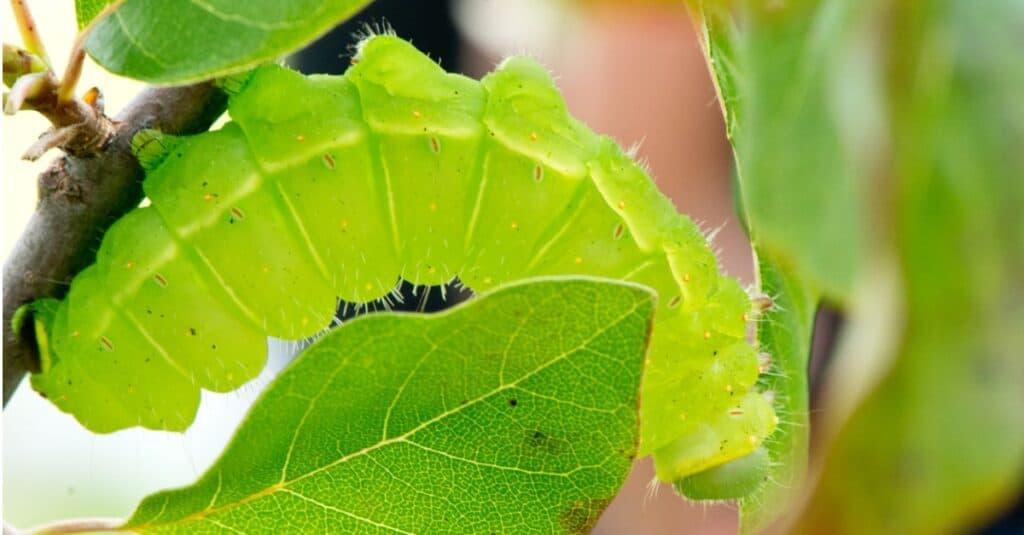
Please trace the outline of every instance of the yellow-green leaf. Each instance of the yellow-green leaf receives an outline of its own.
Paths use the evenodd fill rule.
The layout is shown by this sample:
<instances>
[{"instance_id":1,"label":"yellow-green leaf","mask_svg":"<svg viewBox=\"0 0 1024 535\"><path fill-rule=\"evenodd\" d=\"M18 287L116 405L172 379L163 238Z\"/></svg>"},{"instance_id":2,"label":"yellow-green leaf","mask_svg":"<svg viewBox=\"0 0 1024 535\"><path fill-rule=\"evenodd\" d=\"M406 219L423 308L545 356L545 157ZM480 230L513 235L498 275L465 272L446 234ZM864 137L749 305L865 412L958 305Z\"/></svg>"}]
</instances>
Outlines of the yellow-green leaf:
<instances>
[{"instance_id":1,"label":"yellow-green leaf","mask_svg":"<svg viewBox=\"0 0 1024 535\"><path fill-rule=\"evenodd\" d=\"M142 532L347 533L510 533L515 532L586 533L618 490L630 468L638 440L638 392L653 309L653 294L641 286L577 278L543 279L506 287L436 316L385 314L365 316L323 337L282 374L256 404L221 458L192 486L147 497L124 528Z\"/></svg>"}]
</instances>

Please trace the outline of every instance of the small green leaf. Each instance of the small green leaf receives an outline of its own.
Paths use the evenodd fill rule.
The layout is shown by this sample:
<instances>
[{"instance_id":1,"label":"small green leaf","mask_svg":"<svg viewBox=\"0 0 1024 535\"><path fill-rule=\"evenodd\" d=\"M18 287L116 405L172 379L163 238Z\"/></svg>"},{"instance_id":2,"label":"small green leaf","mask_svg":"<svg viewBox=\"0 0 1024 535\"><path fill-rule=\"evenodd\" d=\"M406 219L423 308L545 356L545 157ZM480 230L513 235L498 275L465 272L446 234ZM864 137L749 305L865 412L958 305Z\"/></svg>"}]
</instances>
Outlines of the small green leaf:
<instances>
[{"instance_id":1,"label":"small green leaf","mask_svg":"<svg viewBox=\"0 0 1024 535\"><path fill-rule=\"evenodd\" d=\"M80 30L86 26L109 4L114 0L75 0L75 8L77 23Z\"/></svg>"},{"instance_id":2,"label":"small green leaf","mask_svg":"<svg viewBox=\"0 0 1024 535\"><path fill-rule=\"evenodd\" d=\"M765 443L770 460L768 481L756 491L739 501L742 533L759 533L784 512L791 498L801 489L808 463L809 420L808 415L809 390L807 370L817 297L794 276L783 269L764 253L758 253L758 269L760 292L772 298L772 307L760 318L757 334L763 365L769 369L762 377L762 391L775 393L774 407L780 420L775 432Z\"/></svg>"},{"instance_id":3,"label":"small green leaf","mask_svg":"<svg viewBox=\"0 0 1024 535\"><path fill-rule=\"evenodd\" d=\"M237 72L285 54L315 39L368 4L371 0L161 0L157 2L142 0L127 0L97 25L85 42L86 49L98 63L114 73L154 83L186 83ZM105 7L103 2L89 1L79 3L79 21Z\"/></svg>"},{"instance_id":4,"label":"small green leaf","mask_svg":"<svg viewBox=\"0 0 1024 535\"><path fill-rule=\"evenodd\" d=\"M562 278L506 286L446 313L433 316L378 314L362 317L333 332L308 349L262 396L220 459L194 486L148 496L124 527L138 532L363 532L586 533L620 487L630 469L638 440L638 393L653 310L653 295L643 287L594 279Z\"/></svg>"}]
</instances>

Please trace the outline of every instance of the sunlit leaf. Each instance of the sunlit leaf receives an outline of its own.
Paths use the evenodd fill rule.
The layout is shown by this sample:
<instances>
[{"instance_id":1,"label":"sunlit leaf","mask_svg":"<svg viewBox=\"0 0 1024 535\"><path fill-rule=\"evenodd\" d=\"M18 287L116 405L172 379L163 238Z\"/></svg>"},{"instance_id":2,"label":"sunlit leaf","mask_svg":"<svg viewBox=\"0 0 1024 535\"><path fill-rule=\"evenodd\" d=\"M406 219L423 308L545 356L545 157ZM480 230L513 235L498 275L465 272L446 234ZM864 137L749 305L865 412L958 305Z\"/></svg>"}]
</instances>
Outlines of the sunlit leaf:
<instances>
[{"instance_id":1,"label":"sunlit leaf","mask_svg":"<svg viewBox=\"0 0 1024 535\"><path fill-rule=\"evenodd\" d=\"M590 279L547 279L500 289L446 313L434 316L379 314L362 317L322 338L285 371L259 400L219 461L191 487L156 494L144 500L125 527L136 531L281 533L296 532L367 533L371 532L586 533L617 492L629 471L638 441L638 393L653 308L653 295L643 287Z\"/></svg>"}]
</instances>

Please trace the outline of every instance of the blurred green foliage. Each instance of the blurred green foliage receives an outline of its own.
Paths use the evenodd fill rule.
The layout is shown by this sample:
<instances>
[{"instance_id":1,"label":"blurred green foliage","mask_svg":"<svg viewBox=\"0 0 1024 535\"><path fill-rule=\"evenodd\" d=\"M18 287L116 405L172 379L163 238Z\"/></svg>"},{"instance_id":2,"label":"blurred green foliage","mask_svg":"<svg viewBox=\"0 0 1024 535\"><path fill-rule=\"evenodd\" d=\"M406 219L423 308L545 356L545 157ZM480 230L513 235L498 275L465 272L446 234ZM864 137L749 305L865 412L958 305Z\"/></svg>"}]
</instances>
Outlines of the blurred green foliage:
<instances>
[{"instance_id":1,"label":"blurred green foliage","mask_svg":"<svg viewBox=\"0 0 1024 535\"><path fill-rule=\"evenodd\" d=\"M698 3L696 11L704 16L705 41L722 95L738 162L742 208L757 248L782 262L760 264L764 289L783 271L801 288L817 288L840 303L851 319L834 370L858 369L860 373L830 375L828 404L818 431L825 445L815 458L822 471L805 507L793 514L797 533L946 533L978 528L1020 494L1024 478L1024 360L1024 215L1024 106L1021 97L1024 86L1024 4L1012 0L976 1L827 0L823 1ZM747 500L743 510L746 529L757 529L778 510L769 501ZM781 346L762 334L760 342L770 351L807 352L806 345ZM789 336L801 335L802 308L791 309ZM863 318L886 319L871 335L853 339L876 325ZM885 274L897 273L895 285Z\"/></svg>"}]
</instances>

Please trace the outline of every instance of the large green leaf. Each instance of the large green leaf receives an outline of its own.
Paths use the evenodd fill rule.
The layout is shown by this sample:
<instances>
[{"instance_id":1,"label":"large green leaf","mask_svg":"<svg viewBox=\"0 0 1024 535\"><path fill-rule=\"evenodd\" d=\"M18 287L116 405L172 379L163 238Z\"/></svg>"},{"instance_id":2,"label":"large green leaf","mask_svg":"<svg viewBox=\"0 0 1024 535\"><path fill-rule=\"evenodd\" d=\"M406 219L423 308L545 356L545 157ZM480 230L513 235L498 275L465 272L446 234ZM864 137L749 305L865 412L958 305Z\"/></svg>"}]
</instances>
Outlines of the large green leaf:
<instances>
[{"instance_id":1,"label":"large green leaf","mask_svg":"<svg viewBox=\"0 0 1024 535\"><path fill-rule=\"evenodd\" d=\"M755 492L739 501L742 533L757 533L766 528L785 511L790 500L801 488L807 471L809 430L808 405L809 399L808 363L817 296L795 277L781 268L762 252L758 257L759 291L773 298L773 305L761 318L758 324L757 338L767 372L762 378L762 390L774 392L775 400L774 406L780 420L775 432L766 442L770 463L768 481Z\"/></svg>"},{"instance_id":2,"label":"large green leaf","mask_svg":"<svg viewBox=\"0 0 1024 535\"><path fill-rule=\"evenodd\" d=\"M319 340L279 377L255 406L220 459L192 487L159 493L145 499L125 527L137 531L281 533L294 532L367 533L371 532L586 533L625 480L638 443L638 393L653 310L653 294L643 287L592 279L545 279L506 287L436 316L379 314L358 319Z\"/></svg>"},{"instance_id":3,"label":"large green leaf","mask_svg":"<svg viewBox=\"0 0 1024 535\"><path fill-rule=\"evenodd\" d=\"M116 10L97 24L85 44L86 49L98 63L114 73L155 83L184 83L237 72L285 54L311 41L367 5L372 0L125 0ZM94 0L81 0L76 7L80 22L95 15L107 3Z\"/></svg>"},{"instance_id":4,"label":"large green leaf","mask_svg":"<svg viewBox=\"0 0 1024 535\"><path fill-rule=\"evenodd\" d=\"M1024 219L1020 210L1024 207L1024 109L1021 105L1024 69L1019 52L1024 49L1024 4L1011 0L984 2L943 0L890 5L886 27L895 28L888 48L894 147L889 177L893 200L891 241L902 274L905 327L898 335L896 364L839 433L827 459L819 486L798 526L805 533L968 533L1024 490L1024 286Z\"/></svg>"}]
</instances>

